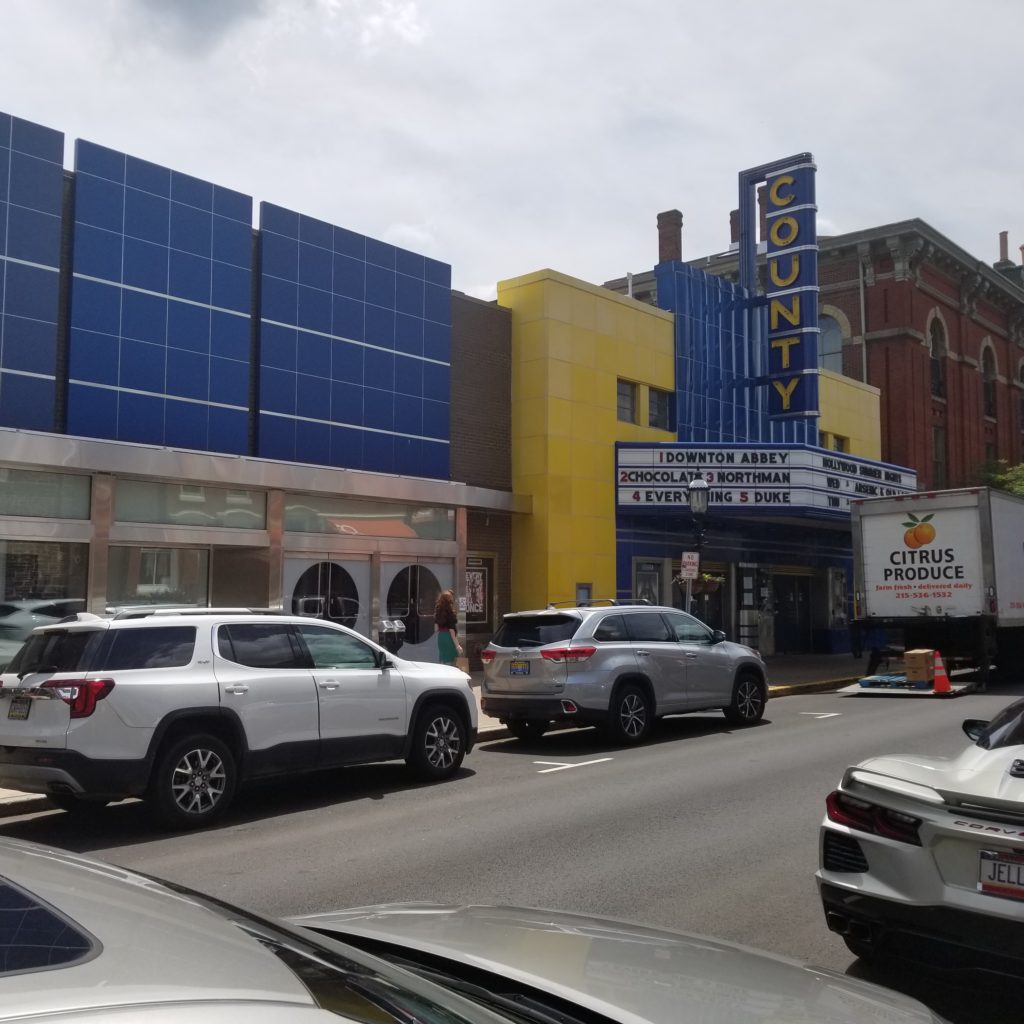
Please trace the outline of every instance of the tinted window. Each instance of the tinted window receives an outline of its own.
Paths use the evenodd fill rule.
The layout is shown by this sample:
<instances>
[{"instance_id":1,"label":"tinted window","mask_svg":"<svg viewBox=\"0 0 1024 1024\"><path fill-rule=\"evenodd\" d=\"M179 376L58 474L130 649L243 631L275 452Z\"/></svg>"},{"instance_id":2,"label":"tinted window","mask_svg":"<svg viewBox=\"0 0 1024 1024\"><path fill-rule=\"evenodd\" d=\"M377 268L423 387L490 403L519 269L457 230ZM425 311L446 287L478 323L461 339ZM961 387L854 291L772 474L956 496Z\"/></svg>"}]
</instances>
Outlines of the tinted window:
<instances>
[{"instance_id":1,"label":"tinted window","mask_svg":"<svg viewBox=\"0 0 1024 1024\"><path fill-rule=\"evenodd\" d=\"M626 627L622 615L612 615L604 618L594 632L594 639L603 642L623 641L627 639Z\"/></svg>"},{"instance_id":2,"label":"tinted window","mask_svg":"<svg viewBox=\"0 0 1024 1024\"><path fill-rule=\"evenodd\" d=\"M709 644L711 641L711 634L707 627L697 620L681 612L673 614L665 614L675 637L679 642Z\"/></svg>"},{"instance_id":3,"label":"tinted window","mask_svg":"<svg viewBox=\"0 0 1024 1024\"><path fill-rule=\"evenodd\" d=\"M291 627L285 624L271 623L247 623L221 626L218 637L218 647L220 655L241 665L257 668L287 669L309 667L305 657L299 654L291 636Z\"/></svg>"},{"instance_id":4,"label":"tinted window","mask_svg":"<svg viewBox=\"0 0 1024 1024\"><path fill-rule=\"evenodd\" d=\"M365 643L346 633L324 627L300 625L297 629L309 650L314 668L375 668L377 664L376 652Z\"/></svg>"},{"instance_id":5,"label":"tinted window","mask_svg":"<svg viewBox=\"0 0 1024 1024\"><path fill-rule=\"evenodd\" d=\"M631 640L645 642L667 642L674 639L662 615L657 612L641 612L624 616Z\"/></svg>"},{"instance_id":6,"label":"tinted window","mask_svg":"<svg viewBox=\"0 0 1024 1024\"><path fill-rule=\"evenodd\" d=\"M985 749L995 749L1024 743L1024 700L1019 700L1006 707L993 718L977 740L977 745Z\"/></svg>"},{"instance_id":7,"label":"tinted window","mask_svg":"<svg viewBox=\"0 0 1024 1024\"><path fill-rule=\"evenodd\" d=\"M89 671L95 650L104 631L96 630L54 630L39 634L31 635L9 664L7 671L23 675L32 672L62 672Z\"/></svg>"},{"instance_id":8,"label":"tinted window","mask_svg":"<svg viewBox=\"0 0 1024 1024\"><path fill-rule=\"evenodd\" d=\"M581 622L576 616L553 613L528 616L516 616L505 619L495 635L492 642L498 647L515 647L538 646L571 639Z\"/></svg>"},{"instance_id":9,"label":"tinted window","mask_svg":"<svg viewBox=\"0 0 1024 1024\"><path fill-rule=\"evenodd\" d=\"M163 626L159 627L111 629L111 643L109 653L103 660L102 670L119 670L176 667L186 666L191 663L196 637L196 628L191 626Z\"/></svg>"},{"instance_id":10,"label":"tinted window","mask_svg":"<svg viewBox=\"0 0 1024 1024\"><path fill-rule=\"evenodd\" d=\"M68 921L24 891L0 878L0 975L59 967L79 961L91 953L93 944L89 937L77 929Z\"/></svg>"}]
</instances>

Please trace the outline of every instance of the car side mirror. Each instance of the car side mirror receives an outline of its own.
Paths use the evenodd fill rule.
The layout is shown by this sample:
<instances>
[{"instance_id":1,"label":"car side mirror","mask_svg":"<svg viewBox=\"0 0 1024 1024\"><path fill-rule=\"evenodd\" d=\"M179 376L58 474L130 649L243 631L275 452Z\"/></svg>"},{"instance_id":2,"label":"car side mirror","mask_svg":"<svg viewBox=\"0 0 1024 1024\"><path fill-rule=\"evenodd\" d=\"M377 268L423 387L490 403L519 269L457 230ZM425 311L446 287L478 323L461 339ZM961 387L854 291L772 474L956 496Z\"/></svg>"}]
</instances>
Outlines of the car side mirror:
<instances>
[{"instance_id":1,"label":"car side mirror","mask_svg":"<svg viewBox=\"0 0 1024 1024\"><path fill-rule=\"evenodd\" d=\"M985 720L975 719L968 719L963 721L962 726L964 732L973 742L977 742L980 736L989 723Z\"/></svg>"},{"instance_id":2,"label":"car side mirror","mask_svg":"<svg viewBox=\"0 0 1024 1024\"><path fill-rule=\"evenodd\" d=\"M715 644L723 642L727 640L727 635L724 631L715 629L712 633L712 644Z\"/></svg>"},{"instance_id":3,"label":"car side mirror","mask_svg":"<svg viewBox=\"0 0 1024 1024\"><path fill-rule=\"evenodd\" d=\"M378 669L384 670L394 668L394 663L388 653L382 651L378 651L376 659Z\"/></svg>"}]
</instances>

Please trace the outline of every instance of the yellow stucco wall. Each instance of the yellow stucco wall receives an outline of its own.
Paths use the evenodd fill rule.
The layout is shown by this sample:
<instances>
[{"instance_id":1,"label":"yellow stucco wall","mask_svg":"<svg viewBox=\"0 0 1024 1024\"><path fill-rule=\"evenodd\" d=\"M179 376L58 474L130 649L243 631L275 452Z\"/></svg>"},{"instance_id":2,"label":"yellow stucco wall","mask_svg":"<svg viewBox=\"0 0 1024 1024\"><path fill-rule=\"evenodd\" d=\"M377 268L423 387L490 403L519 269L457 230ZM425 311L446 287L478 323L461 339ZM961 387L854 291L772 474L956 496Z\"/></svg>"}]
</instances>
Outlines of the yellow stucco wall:
<instances>
[{"instance_id":1,"label":"yellow stucco wall","mask_svg":"<svg viewBox=\"0 0 1024 1024\"><path fill-rule=\"evenodd\" d=\"M673 315L650 306L548 269L498 283L498 304L512 310L512 471L514 492L532 496L533 515L513 519L512 552L512 606L517 609L541 607L549 601L574 600L576 583L591 583L593 597L612 597L616 594L614 441L674 441L674 433L647 426L648 387L675 392ZM622 423L617 419L617 384L620 377L638 384L639 424Z\"/></svg>"},{"instance_id":2,"label":"yellow stucco wall","mask_svg":"<svg viewBox=\"0 0 1024 1024\"><path fill-rule=\"evenodd\" d=\"M823 369L819 379L819 429L822 447L831 447L831 438L838 436L848 440L849 445L846 451L850 454L877 460L881 460L880 389Z\"/></svg>"}]
</instances>

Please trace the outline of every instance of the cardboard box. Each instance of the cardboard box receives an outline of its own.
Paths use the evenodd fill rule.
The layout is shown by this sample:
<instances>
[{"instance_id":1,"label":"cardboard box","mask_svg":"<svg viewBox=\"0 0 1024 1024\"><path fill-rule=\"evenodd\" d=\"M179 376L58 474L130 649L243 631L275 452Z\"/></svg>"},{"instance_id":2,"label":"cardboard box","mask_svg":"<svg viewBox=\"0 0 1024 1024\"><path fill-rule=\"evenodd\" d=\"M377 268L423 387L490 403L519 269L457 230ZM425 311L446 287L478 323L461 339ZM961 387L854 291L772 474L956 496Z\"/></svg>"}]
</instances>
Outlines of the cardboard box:
<instances>
[{"instance_id":1,"label":"cardboard box","mask_svg":"<svg viewBox=\"0 0 1024 1024\"><path fill-rule=\"evenodd\" d=\"M904 653L904 663L905 671L908 682L932 682L934 678L934 649L914 649Z\"/></svg>"}]
</instances>

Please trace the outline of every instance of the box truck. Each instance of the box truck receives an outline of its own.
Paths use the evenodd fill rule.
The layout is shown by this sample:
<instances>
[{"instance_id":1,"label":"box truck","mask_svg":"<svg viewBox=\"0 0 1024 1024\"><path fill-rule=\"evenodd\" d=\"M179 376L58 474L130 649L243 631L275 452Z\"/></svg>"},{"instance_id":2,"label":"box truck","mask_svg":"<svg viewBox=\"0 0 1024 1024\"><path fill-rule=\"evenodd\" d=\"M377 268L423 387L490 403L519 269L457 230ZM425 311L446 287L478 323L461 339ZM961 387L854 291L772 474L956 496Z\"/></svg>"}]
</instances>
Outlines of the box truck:
<instances>
[{"instance_id":1,"label":"box truck","mask_svg":"<svg viewBox=\"0 0 1024 1024\"><path fill-rule=\"evenodd\" d=\"M865 646L867 631L898 633L905 649L934 648L947 663L977 666L983 685L994 663L1003 675L1024 674L1024 499L982 486L851 502L854 564L854 650Z\"/></svg>"}]
</instances>

